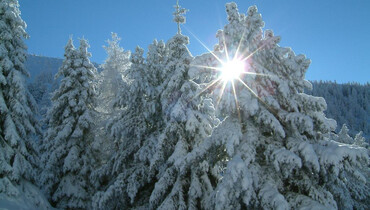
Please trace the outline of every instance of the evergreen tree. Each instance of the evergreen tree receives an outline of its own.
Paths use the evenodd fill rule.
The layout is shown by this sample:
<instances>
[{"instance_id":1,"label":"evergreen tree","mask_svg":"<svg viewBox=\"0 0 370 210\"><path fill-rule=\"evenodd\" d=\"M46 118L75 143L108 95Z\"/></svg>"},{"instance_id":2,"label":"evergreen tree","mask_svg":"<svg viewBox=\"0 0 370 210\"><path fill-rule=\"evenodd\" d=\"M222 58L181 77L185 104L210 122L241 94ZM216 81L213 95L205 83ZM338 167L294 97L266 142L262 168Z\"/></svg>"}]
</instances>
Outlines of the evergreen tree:
<instances>
[{"instance_id":1,"label":"evergreen tree","mask_svg":"<svg viewBox=\"0 0 370 210\"><path fill-rule=\"evenodd\" d=\"M112 137L116 144L116 151L108 162L95 172L96 180L101 184L98 186L99 192L95 193L93 207L97 209L108 208L108 209L121 208L130 208L144 204L147 196L141 196L147 192L144 188L149 179L149 167L146 161L140 161L138 155L144 143L145 139L151 139L152 126L151 112L148 103L150 97L153 90L149 82L150 78L143 54L144 50L138 46L135 51L131 56L131 67L126 71L125 78L127 81L127 86L121 93L119 98L115 103L115 108L124 110L115 118L108 123L107 127ZM143 152L146 156L150 155Z\"/></svg>"},{"instance_id":2,"label":"evergreen tree","mask_svg":"<svg viewBox=\"0 0 370 210\"><path fill-rule=\"evenodd\" d=\"M97 193L96 196L95 208L130 208L141 206L147 209L150 194L154 187L156 168L150 168L150 162L152 161L158 139L159 134L162 129L163 121L162 107L160 99L164 84L163 80L166 74L165 67L167 63L168 49L163 41L158 42L154 40L150 47L145 61L143 57L143 49L137 48L131 59L132 65L125 75L128 82L128 86L116 103L116 107L123 109L122 115L111 122L108 126L114 139L117 143L117 152L107 164L100 171L105 171L104 175L99 179L107 182L105 177L114 177L103 191Z\"/></svg>"},{"instance_id":3,"label":"evergreen tree","mask_svg":"<svg viewBox=\"0 0 370 210\"><path fill-rule=\"evenodd\" d=\"M123 86L124 78L123 76L127 70L130 66L130 57L131 51L124 51L119 45L120 39L116 33L112 33L112 39L107 41L109 46L104 46L104 48L108 54L108 58L104 61L106 62L102 65L103 70L100 74L100 82L99 80L100 85L99 89L100 101L101 106L107 107L105 111L111 112L114 99L119 93L119 89Z\"/></svg>"},{"instance_id":4,"label":"evergreen tree","mask_svg":"<svg viewBox=\"0 0 370 210\"><path fill-rule=\"evenodd\" d=\"M214 108L211 99L205 96L197 97L202 89L199 85L192 81L188 74L190 64L193 59L186 46L189 42L188 37L182 35L180 27L178 27L178 33L167 42L168 54L164 68L164 83L161 98L162 110L164 118L164 126L158 138L158 142L154 150L154 155L151 161L151 170L156 171L157 180L150 198L150 209L195 209L200 207L200 203L207 202L204 195L211 182L209 171L208 162L204 161L194 164L190 167L186 168L182 167L188 154L199 144L211 134L213 128L217 122L215 115ZM184 14L186 10L181 8L177 3L176 8L174 21L179 25L185 22Z\"/></svg>"},{"instance_id":5,"label":"evergreen tree","mask_svg":"<svg viewBox=\"0 0 370 210\"><path fill-rule=\"evenodd\" d=\"M56 78L62 77L60 87L53 93L52 102L52 107L48 110L47 117L48 129L45 135L43 143L43 148L45 152L42 158L44 165L44 170L41 175L41 181L45 191L53 205L58 208L87 208L90 206L92 189L89 179L89 175L92 169L94 159L90 150L90 145L93 138L91 135L91 129L94 123L92 110L94 106L93 102L94 90L92 83L95 77L96 69L88 58L92 55L86 50L89 46L86 40L81 39L79 49L75 50L71 38L65 48L65 58L62 65L57 74Z\"/></svg>"},{"instance_id":6,"label":"evergreen tree","mask_svg":"<svg viewBox=\"0 0 370 210\"><path fill-rule=\"evenodd\" d=\"M160 100L160 96L163 89L164 81L165 69L165 63L168 56L168 50L165 44L162 40L160 41L154 40L152 44L148 46L148 51L146 59L146 63L147 73L149 78L148 82L150 86L148 93L147 100L147 110L149 113L151 121L150 123L151 127L150 129L154 131L154 130L158 130L162 127L163 121L161 105Z\"/></svg>"},{"instance_id":7,"label":"evergreen tree","mask_svg":"<svg viewBox=\"0 0 370 210\"><path fill-rule=\"evenodd\" d=\"M103 46L109 56L101 66L103 70L99 75L98 78L96 105L96 126L94 129L95 138L94 143L92 146L97 163L96 168L92 174L91 178L96 181L95 187L99 188L100 184L97 180L99 176L99 170L110 158L115 149L114 144L109 135L106 128L106 124L113 118L121 114L122 110L114 108L114 104L121 100L117 96L126 91L125 87L128 87L126 77L125 79L126 72L130 67L131 63L130 59L131 51L126 51L121 47L119 46L121 38L116 33L112 33L112 39L107 41L109 46Z\"/></svg>"},{"instance_id":8,"label":"evergreen tree","mask_svg":"<svg viewBox=\"0 0 370 210\"><path fill-rule=\"evenodd\" d=\"M24 77L29 75L24 66L26 58L26 46L23 39L29 37L25 31L26 24L20 17L19 5L17 0L0 0L0 87L0 194L15 198L24 194L23 190L26 190L24 184L28 182L35 182L35 177L38 171L38 157L35 148L34 143L36 135L41 134L35 117L36 109L35 101L25 87L25 81Z\"/></svg>"},{"instance_id":9,"label":"evergreen tree","mask_svg":"<svg viewBox=\"0 0 370 210\"><path fill-rule=\"evenodd\" d=\"M335 141L347 144L351 144L355 142L354 141L353 138L349 136L348 132L349 130L346 124L343 124L343 125L340 131L337 136L334 136L334 139Z\"/></svg>"},{"instance_id":10,"label":"evergreen tree","mask_svg":"<svg viewBox=\"0 0 370 210\"><path fill-rule=\"evenodd\" d=\"M150 74L149 78L150 78L149 82L153 88L154 86L156 90L160 88L158 88L162 85L164 75L163 74L163 70L165 62L165 60L167 57L167 49L165 44L162 39L161 41L154 40L152 44L149 45L146 59L148 71Z\"/></svg>"},{"instance_id":11,"label":"evergreen tree","mask_svg":"<svg viewBox=\"0 0 370 210\"><path fill-rule=\"evenodd\" d=\"M128 81L128 87L129 89L123 92L116 106L125 108L126 111L120 116L122 117L113 121L108 127L110 128L112 136L115 140L122 141L121 143L125 144L125 152L121 151L122 152L129 156L139 148L141 143L140 142L145 134L148 125L147 122L148 115L146 109L147 96L150 89L148 73L147 75L145 60L143 56L144 50L138 46L131 58L132 66L127 71L125 77Z\"/></svg>"},{"instance_id":12,"label":"evergreen tree","mask_svg":"<svg viewBox=\"0 0 370 210\"><path fill-rule=\"evenodd\" d=\"M361 147L368 148L369 148L369 144L367 143L365 139L362 135L362 131L357 134L356 135L354 139L354 143L353 144Z\"/></svg>"},{"instance_id":13,"label":"evergreen tree","mask_svg":"<svg viewBox=\"0 0 370 210\"><path fill-rule=\"evenodd\" d=\"M246 15L238 13L236 3L228 3L226 7L229 23L217 33L219 42L214 51L203 55L194 60L190 74L199 74L199 81L212 83L214 78L215 83L213 90L222 122L213 132L211 137L193 153L205 156L217 156L214 144L224 151L223 161L222 179L217 180L217 186L210 195L211 199L203 208L210 209L240 209L244 208L257 209L292 209L306 208L310 209L365 208L369 195L365 179L358 167L363 162L369 160L365 149L344 146L328 139L329 133L335 129L335 121L326 118L323 112L327 107L324 98L314 97L303 93L304 88L310 88L311 84L303 78L310 62L304 55L297 55L289 48L280 47L277 43L281 40L270 30L262 31L264 23L255 6L249 8ZM228 60L243 64L245 73L233 80L221 79L214 69L229 65ZM353 177L352 183L346 182L346 177ZM216 85L219 78L225 85ZM198 159L193 159L188 165L196 163Z\"/></svg>"}]
</instances>

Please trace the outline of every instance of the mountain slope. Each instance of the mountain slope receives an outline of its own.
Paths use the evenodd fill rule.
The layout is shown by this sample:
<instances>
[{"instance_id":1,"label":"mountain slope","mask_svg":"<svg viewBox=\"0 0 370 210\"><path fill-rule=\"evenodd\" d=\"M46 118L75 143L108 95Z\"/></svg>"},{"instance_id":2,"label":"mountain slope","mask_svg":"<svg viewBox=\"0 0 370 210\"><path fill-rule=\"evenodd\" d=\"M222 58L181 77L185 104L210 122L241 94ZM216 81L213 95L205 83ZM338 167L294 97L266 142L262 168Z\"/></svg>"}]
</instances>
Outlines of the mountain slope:
<instances>
[{"instance_id":1,"label":"mountain slope","mask_svg":"<svg viewBox=\"0 0 370 210\"><path fill-rule=\"evenodd\" d=\"M28 70L30 74L30 78L28 80L29 82L33 82L35 78L39 75L44 72L47 73L52 73L52 76L56 74L60 66L62 65L63 59L59 58L55 58L42 56L33 55L29 54L27 57L27 60L25 64L27 70ZM100 65L96 63L93 63L96 68L100 71Z\"/></svg>"},{"instance_id":2,"label":"mountain slope","mask_svg":"<svg viewBox=\"0 0 370 210\"><path fill-rule=\"evenodd\" d=\"M27 60L25 64L26 68L30 73L30 77L28 81L33 82L36 77L43 72L49 72L55 75L62 64L63 59L40 56L32 55L27 55Z\"/></svg>"},{"instance_id":3,"label":"mountain slope","mask_svg":"<svg viewBox=\"0 0 370 210\"><path fill-rule=\"evenodd\" d=\"M338 125L336 130L338 133L344 123L346 124L350 130L349 129L349 134L354 137L359 131L363 131L366 139L370 139L370 83L362 85L358 83L353 83L337 84L336 82L326 81L314 81L310 83L314 86L312 91L305 91L309 94L322 97L326 100L328 108L325 112L327 116L336 120Z\"/></svg>"}]
</instances>

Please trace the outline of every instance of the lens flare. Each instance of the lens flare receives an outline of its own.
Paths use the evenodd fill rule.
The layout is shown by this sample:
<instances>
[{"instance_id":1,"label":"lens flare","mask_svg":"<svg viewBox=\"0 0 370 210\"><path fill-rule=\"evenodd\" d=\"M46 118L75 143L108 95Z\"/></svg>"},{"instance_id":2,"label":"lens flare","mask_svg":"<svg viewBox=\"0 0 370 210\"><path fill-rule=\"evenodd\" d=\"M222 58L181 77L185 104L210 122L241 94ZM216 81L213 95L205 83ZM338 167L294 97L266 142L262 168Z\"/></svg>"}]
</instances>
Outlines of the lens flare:
<instances>
[{"instance_id":1,"label":"lens flare","mask_svg":"<svg viewBox=\"0 0 370 210\"><path fill-rule=\"evenodd\" d=\"M226 91L225 89L232 88L232 93L234 97L236 108L238 115L240 121L241 119L237 94L236 82L241 83L252 95L257 98L262 105L279 119L278 114L277 116L276 111L267 104L243 79L247 76L250 78L254 78L255 76L270 77L271 75L255 72L254 68L252 68L252 63L260 68L266 69L265 67L253 59L253 56L265 47L269 43L273 40L272 39L268 39L256 49L251 52L248 46L244 51L241 51L242 45L246 31L244 30L238 45L236 49L228 49L225 40L225 35L226 34L222 33L223 39L223 43L224 51L225 55L218 57L215 52L211 51L198 37L187 28L185 27L188 31L219 63L219 66L195 65L191 65L201 69L209 69L218 72L218 76L212 81L210 81L206 87L192 98L195 98L207 91L212 92L215 88L219 88L222 83L216 103L216 108L221 101L223 96Z\"/></svg>"},{"instance_id":2,"label":"lens flare","mask_svg":"<svg viewBox=\"0 0 370 210\"><path fill-rule=\"evenodd\" d=\"M240 75L244 72L245 72L245 67L244 62L237 60L233 60L228 62L227 62L222 66L221 70L221 74L220 76L223 81L231 81L239 78Z\"/></svg>"}]
</instances>

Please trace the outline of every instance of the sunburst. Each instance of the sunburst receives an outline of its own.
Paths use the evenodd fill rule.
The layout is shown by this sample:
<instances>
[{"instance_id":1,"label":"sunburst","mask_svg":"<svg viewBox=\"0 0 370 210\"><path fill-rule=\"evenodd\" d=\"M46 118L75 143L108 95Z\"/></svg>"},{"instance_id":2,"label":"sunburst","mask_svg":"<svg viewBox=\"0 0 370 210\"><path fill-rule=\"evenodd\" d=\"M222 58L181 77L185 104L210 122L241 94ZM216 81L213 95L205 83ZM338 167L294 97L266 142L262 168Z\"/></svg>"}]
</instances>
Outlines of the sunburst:
<instances>
[{"instance_id":1,"label":"sunburst","mask_svg":"<svg viewBox=\"0 0 370 210\"><path fill-rule=\"evenodd\" d=\"M245 52L240 52L241 45L244 40L245 32L243 33L236 49L229 51L225 42L225 38L224 34L223 34L224 58L220 58L205 45L196 35L186 28L191 35L216 59L219 63L218 67L211 66L193 65L195 67L208 69L216 71L218 75L218 77L212 81L201 91L194 97L197 97L209 89L214 86L221 86L218 98L216 104L216 108L221 101L226 88L231 86L232 92L234 96L235 104L237 113L240 120L240 113L236 88L234 83L238 82L241 84L255 97L265 106L269 107L247 83L243 81L244 75L258 76L267 76L269 75L254 72L250 64L255 62L252 57L259 51L265 47L265 46L270 40L266 40L265 44L263 44L250 53L247 49Z\"/></svg>"},{"instance_id":2,"label":"sunburst","mask_svg":"<svg viewBox=\"0 0 370 210\"><path fill-rule=\"evenodd\" d=\"M241 74L249 70L247 69L246 68L244 62L241 61L237 59L236 60L232 59L234 60L229 61L224 64L223 65L220 70L221 71L221 75L220 76L222 81L232 81L239 78Z\"/></svg>"}]
</instances>

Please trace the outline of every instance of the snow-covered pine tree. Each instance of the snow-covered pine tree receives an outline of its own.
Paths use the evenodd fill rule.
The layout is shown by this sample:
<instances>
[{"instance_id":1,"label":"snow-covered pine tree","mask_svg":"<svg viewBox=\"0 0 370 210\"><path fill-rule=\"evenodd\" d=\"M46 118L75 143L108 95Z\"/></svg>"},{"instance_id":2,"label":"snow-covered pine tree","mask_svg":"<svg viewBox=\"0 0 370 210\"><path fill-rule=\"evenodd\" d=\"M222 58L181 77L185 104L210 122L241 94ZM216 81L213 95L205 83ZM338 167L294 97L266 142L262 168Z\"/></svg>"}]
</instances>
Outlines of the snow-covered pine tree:
<instances>
[{"instance_id":1,"label":"snow-covered pine tree","mask_svg":"<svg viewBox=\"0 0 370 210\"><path fill-rule=\"evenodd\" d=\"M148 77L152 78L148 81L151 85L151 86L156 88L162 85L163 75L163 71L165 60L167 56L167 49L165 44L163 40L160 40L159 42L155 39L152 44L149 45L146 60L149 75L150 74L152 74Z\"/></svg>"},{"instance_id":2,"label":"snow-covered pine tree","mask_svg":"<svg viewBox=\"0 0 370 210\"><path fill-rule=\"evenodd\" d=\"M163 89L163 83L165 71L164 70L165 66L165 62L167 58L168 54L167 49L165 44L161 39L160 41L154 40L152 44L149 45L146 59L146 63L147 73L149 78L148 81L150 88L148 92L147 101L147 110L151 116L150 119L154 120L150 124L154 127L150 128L153 130L157 130L161 127L162 123L162 114L160 100L160 95Z\"/></svg>"},{"instance_id":3,"label":"snow-covered pine tree","mask_svg":"<svg viewBox=\"0 0 370 210\"><path fill-rule=\"evenodd\" d=\"M198 97L198 94L202 91L201 87L189 78L188 71L193 58L186 46L189 42L189 38L181 34L181 30L179 25L185 23L185 17L182 15L187 11L181 7L177 4L175 7L174 20L178 25L178 33L167 42L168 56L165 62L164 71L164 80L161 98L162 110L164 118L164 125L158 138L158 143L154 149L154 155L151 161L151 170L155 171L157 179L150 198L150 209L196 209L200 207L202 202L206 202L205 196L207 191L212 190L209 169L209 163L204 161L194 164L190 167L186 168L182 167L187 156L194 148L210 135L214 126L218 122L215 117L215 111L211 99L204 96Z\"/></svg>"},{"instance_id":4,"label":"snow-covered pine tree","mask_svg":"<svg viewBox=\"0 0 370 210\"><path fill-rule=\"evenodd\" d=\"M356 135L354 139L354 143L353 144L361 147L368 148L369 148L369 144L368 144L363 136L362 137L363 132L361 131L357 134Z\"/></svg>"},{"instance_id":5,"label":"snow-covered pine tree","mask_svg":"<svg viewBox=\"0 0 370 210\"><path fill-rule=\"evenodd\" d=\"M333 139L336 141L341 143L350 144L354 143L354 141L352 137L348 135L349 130L346 124L343 124L341 129L338 134L339 135L335 135L334 134Z\"/></svg>"},{"instance_id":6,"label":"snow-covered pine tree","mask_svg":"<svg viewBox=\"0 0 370 210\"><path fill-rule=\"evenodd\" d=\"M106 125L109 120L122 113L122 109L114 109L114 104L120 100L118 96L124 91L127 86L127 81L124 76L131 64L130 59L131 52L126 50L119 46L121 38L115 33L111 33L112 39L107 41L108 46L103 46L109 56L101 66L103 70L99 75L98 78L96 105L96 126L94 129L95 139L92 147L97 158L98 156L96 168L92 174L91 178L94 180L98 179L101 167L109 160L114 150L114 143L109 136L109 132L107 132ZM97 180L95 183L97 188L99 189L100 184Z\"/></svg>"},{"instance_id":7,"label":"snow-covered pine tree","mask_svg":"<svg viewBox=\"0 0 370 210\"><path fill-rule=\"evenodd\" d=\"M217 33L219 42L214 51L196 58L189 72L190 75L200 74L199 81L211 83L217 80L221 75L212 69L227 70L221 66L243 66L244 74L231 76L236 79L223 77L220 85L215 82L214 93L222 122L213 132L212 137L208 139L200 149L194 150L194 154L205 153L217 155L210 145L220 145L226 152L224 157L225 165L222 175L222 179L218 180L217 187L211 195L212 201L202 207L208 209L293 209L306 208L310 209L365 208L369 198L369 191L365 176L358 168L362 161L368 161L368 155L364 148L346 146L328 139L329 133L335 129L335 121L326 118L323 112L327 107L324 98L314 97L303 93L304 88L312 86L303 78L310 62L304 55L295 55L292 49L278 46L280 38L275 36L271 30L262 31L264 23L255 6L249 7L246 15L239 13L235 3L228 3L226 7L229 23ZM351 183L346 182L346 177L352 177ZM232 60L237 63L230 64Z\"/></svg>"},{"instance_id":8,"label":"snow-covered pine tree","mask_svg":"<svg viewBox=\"0 0 370 210\"><path fill-rule=\"evenodd\" d=\"M132 65L127 71L125 77L128 81L128 89L122 92L118 102L117 101L116 106L125 108L125 110L119 118L112 121L108 128L110 129L112 137L121 144L124 144L125 151L121 151L125 157L131 155L139 149L141 144L142 139L148 127L147 121L148 117L148 113L145 108L146 108L147 97L150 91L149 77L146 71L146 67L145 60L143 56L144 51L141 47L137 47L131 58Z\"/></svg>"},{"instance_id":9,"label":"snow-covered pine tree","mask_svg":"<svg viewBox=\"0 0 370 210\"><path fill-rule=\"evenodd\" d=\"M93 138L91 135L91 128L94 123L92 110L94 106L93 102L94 98L94 88L91 84L95 78L96 69L88 58L92 55L86 50L89 46L85 39L80 39L80 45L78 51L74 48L72 39L69 40L65 48L65 59L55 78L61 78L60 87L53 93L52 100L52 107L48 110L47 117L48 129L44 137L43 146L45 153L42 158L44 169L41 175L41 181L45 191L49 198L50 202L57 208L66 209L89 208L91 202L92 188L89 178L94 158L90 151L90 145Z\"/></svg>"},{"instance_id":10,"label":"snow-covered pine tree","mask_svg":"<svg viewBox=\"0 0 370 210\"><path fill-rule=\"evenodd\" d=\"M358 162L357 165L349 164L345 165L345 170L340 173L338 178L332 178L327 180L326 186L329 188L336 199L338 208L341 209L366 209L370 204L369 200L370 192L369 194L370 186L370 174L369 161L364 161L362 162ZM334 149L327 150L328 154L325 154L325 156L332 155L331 159L332 158L341 153L348 147L352 147L354 152L360 148L370 154L367 144L364 137L362 137L362 132L360 132L356 135L354 139L348 134L349 130L346 124L343 124L342 128L338 134L331 133L330 138L334 140L336 145L342 146ZM353 155L346 158L353 158L356 156Z\"/></svg>"},{"instance_id":11,"label":"snow-covered pine tree","mask_svg":"<svg viewBox=\"0 0 370 210\"><path fill-rule=\"evenodd\" d=\"M155 105L149 103L154 89L149 82L150 78L153 74L149 72L143 56L144 50L138 46L135 51L131 56L131 67L126 71L125 78L127 81L127 86L120 94L118 99L115 103L115 108L121 112L119 116L109 122L107 126L113 139L116 144L116 151L108 162L95 172L97 179L100 183L99 190L94 197L93 208L98 209L131 208L141 205L148 199L147 191L151 189L146 187L149 182L149 166L148 162L139 160L139 153L145 153L144 157L150 154L139 150L145 150L142 145L149 139L154 140L150 133L154 132L153 124L156 120L151 119L152 115L152 110L149 106Z\"/></svg>"},{"instance_id":12,"label":"snow-covered pine tree","mask_svg":"<svg viewBox=\"0 0 370 210\"><path fill-rule=\"evenodd\" d=\"M38 172L38 157L35 148L34 143L36 135L40 134L40 130L35 116L36 110L36 105L34 99L25 87L25 81L24 77L29 75L24 66L26 58L26 46L23 39L29 37L25 31L26 23L21 19L18 0L0 0L0 100L0 197L7 196L16 199L20 196L27 196L24 191L26 190L26 183L35 181L35 176Z\"/></svg>"},{"instance_id":13,"label":"snow-covered pine tree","mask_svg":"<svg viewBox=\"0 0 370 210\"><path fill-rule=\"evenodd\" d=\"M125 72L131 65L130 61L130 57L131 51L126 51L121 47L119 45L121 39L115 32L110 35L112 36L111 40L108 40L108 46L103 46L107 53L109 55L102 66L103 70L100 74L99 89L100 100L99 98L100 105L106 107L106 112L110 112L113 111L112 108L115 97L119 94L120 87L123 87L124 77Z\"/></svg>"}]
</instances>

